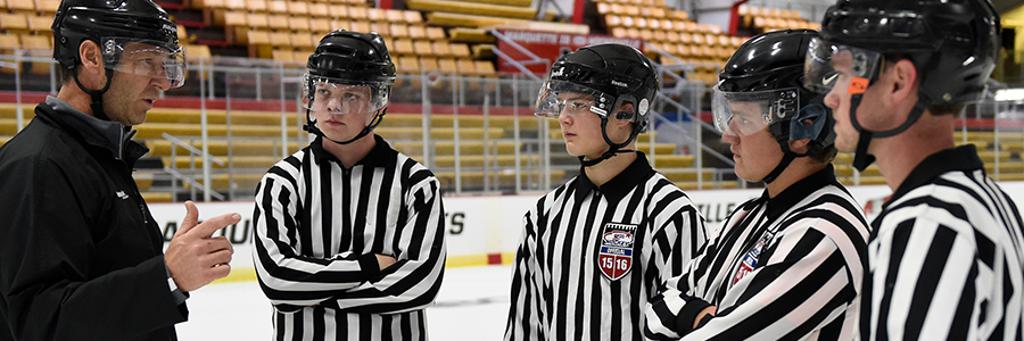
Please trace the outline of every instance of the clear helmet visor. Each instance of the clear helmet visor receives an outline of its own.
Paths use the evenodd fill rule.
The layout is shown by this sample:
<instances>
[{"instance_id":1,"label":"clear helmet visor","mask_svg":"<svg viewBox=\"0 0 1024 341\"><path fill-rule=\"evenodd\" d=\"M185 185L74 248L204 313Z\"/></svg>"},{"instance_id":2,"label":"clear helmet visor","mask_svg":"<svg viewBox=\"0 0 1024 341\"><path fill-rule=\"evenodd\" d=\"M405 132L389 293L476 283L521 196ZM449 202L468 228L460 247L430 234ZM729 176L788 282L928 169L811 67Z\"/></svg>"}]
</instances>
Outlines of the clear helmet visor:
<instances>
[{"instance_id":1,"label":"clear helmet visor","mask_svg":"<svg viewBox=\"0 0 1024 341\"><path fill-rule=\"evenodd\" d=\"M389 101L390 85L382 83L359 83L348 80L306 75L307 87L305 87L305 108L316 114L340 115L349 114L356 114L367 115L375 113L386 107Z\"/></svg>"},{"instance_id":2,"label":"clear helmet visor","mask_svg":"<svg viewBox=\"0 0 1024 341\"><path fill-rule=\"evenodd\" d=\"M160 80L165 80L169 83L168 89L180 88L185 83L187 68L183 50L176 43L170 45L166 42L143 40L128 38L101 38L101 51L106 61L116 61L116 63L104 63L114 71L139 76L145 76Z\"/></svg>"},{"instance_id":3,"label":"clear helmet visor","mask_svg":"<svg viewBox=\"0 0 1024 341\"><path fill-rule=\"evenodd\" d=\"M547 80L540 89L535 107L535 115L539 117L552 118L558 118L562 112L572 115L586 113L593 113L603 116L607 116L608 98L610 97L599 91L570 82L557 80Z\"/></svg>"},{"instance_id":4,"label":"clear helmet visor","mask_svg":"<svg viewBox=\"0 0 1024 341\"><path fill-rule=\"evenodd\" d=\"M814 38L809 45L804 64L804 84L807 89L819 93L828 93L834 89L851 94L861 94L866 90L877 71L882 60L882 55L877 52L854 47L831 43L819 38Z\"/></svg>"},{"instance_id":5,"label":"clear helmet visor","mask_svg":"<svg viewBox=\"0 0 1024 341\"><path fill-rule=\"evenodd\" d=\"M799 112L799 90L795 88L750 92L725 92L716 87L713 94L712 107L716 129L721 133L737 136L748 136L767 129L772 123L788 120Z\"/></svg>"}]
</instances>

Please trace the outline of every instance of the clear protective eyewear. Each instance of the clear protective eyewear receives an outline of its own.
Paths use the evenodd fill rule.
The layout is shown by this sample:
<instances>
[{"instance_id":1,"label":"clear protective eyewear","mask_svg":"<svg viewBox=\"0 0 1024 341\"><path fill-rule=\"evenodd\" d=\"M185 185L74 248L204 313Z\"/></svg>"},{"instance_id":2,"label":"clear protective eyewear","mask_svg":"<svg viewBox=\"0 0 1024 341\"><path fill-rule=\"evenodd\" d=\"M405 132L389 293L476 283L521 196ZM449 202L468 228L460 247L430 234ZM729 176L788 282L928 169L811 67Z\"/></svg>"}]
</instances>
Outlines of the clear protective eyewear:
<instances>
[{"instance_id":1,"label":"clear protective eyewear","mask_svg":"<svg viewBox=\"0 0 1024 341\"><path fill-rule=\"evenodd\" d=\"M116 63L106 63L107 67L118 72L135 75L167 79L170 89L178 88L184 85L187 73L186 61L183 50L175 44L168 46L166 42L142 40L127 38L101 38L101 50L105 61L116 61Z\"/></svg>"},{"instance_id":2,"label":"clear protective eyewear","mask_svg":"<svg viewBox=\"0 0 1024 341\"><path fill-rule=\"evenodd\" d=\"M883 59L882 54L878 52L829 42L815 37L809 45L804 64L804 84L807 89L819 93L827 93L834 90L844 92L852 95L863 94L876 76Z\"/></svg>"},{"instance_id":3,"label":"clear protective eyewear","mask_svg":"<svg viewBox=\"0 0 1024 341\"><path fill-rule=\"evenodd\" d=\"M378 112L387 106L390 89L388 84L349 84L344 80L325 77L307 76L306 98L307 102L305 107L314 113L324 113L332 115L351 114L370 114Z\"/></svg>"},{"instance_id":4,"label":"clear protective eyewear","mask_svg":"<svg viewBox=\"0 0 1024 341\"><path fill-rule=\"evenodd\" d=\"M798 113L800 100L799 89L791 88L751 92L725 92L716 87L713 94L712 104L715 126L719 132L736 136L748 136L766 129L774 123L787 120Z\"/></svg>"},{"instance_id":5,"label":"clear protective eyewear","mask_svg":"<svg viewBox=\"0 0 1024 341\"><path fill-rule=\"evenodd\" d=\"M572 82L554 80L548 80L540 89L535 107L535 117L558 118L564 110L568 114L594 113L603 116L607 116L607 111L601 108L609 106L598 102L609 98L601 92Z\"/></svg>"}]
</instances>

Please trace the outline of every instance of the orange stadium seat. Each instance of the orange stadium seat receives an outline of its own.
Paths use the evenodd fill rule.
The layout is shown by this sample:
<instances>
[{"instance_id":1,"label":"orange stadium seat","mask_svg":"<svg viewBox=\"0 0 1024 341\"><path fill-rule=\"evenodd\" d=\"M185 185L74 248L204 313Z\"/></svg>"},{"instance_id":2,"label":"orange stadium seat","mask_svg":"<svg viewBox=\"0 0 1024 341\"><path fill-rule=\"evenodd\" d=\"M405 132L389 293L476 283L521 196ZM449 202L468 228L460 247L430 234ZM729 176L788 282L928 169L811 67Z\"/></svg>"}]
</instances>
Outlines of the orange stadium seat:
<instances>
[{"instance_id":1,"label":"orange stadium seat","mask_svg":"<svg viewBox=\"0 0 1024 341\"><path fill-rule=\"evenodd\" d=\"M418 40L413 43L414 45L414 50L416 54L421 55L434 55L430 41L424 40Z\"/></svg>"},{"instance_id":2,"label":"orange stadium seat","mask_svg":"<svg viewBox=\"0 0 1024 341\"><path fill-rule=\"evenodd\" d=\"M348 7L343 5L329 5L329 10L330 12L328 16L335 18L349 18L349 14Z\"/></svg>"},{"instance_id":3,"label":"orange stadium seat","mask_svg":"<svg viewBox=\"0 0 1024 341\"><path fill-rule=\"evenodd\" d=\"M310 31L310 20L308 16L292 16L288 18L288 25L292 31L306 32Z\"/></svg>"},{"instance_id":4,"label":"orange stadium seat","mask_svg":"<svg viewBox=\"0 0 1024 341\"><path fill-rule=\"evenodd\" d=\"M331 14L329 11L329 7L327 4L319 3L309 3L308 8L309 14L314 17L321 18L330 18Z\"/></svg>"},{"instance_id":5,"label":"orange stadium seat","mask_svg":"<svg viewBox=\"0 0 1024 341\"><path fill-rule=\"evenodd\" d=\"M409 28L406 24L392 23L390 26L390 36L396 38L409 38Z\"/></svg>"},{"instance_id":6,"label":"orange stadium seat","mask_svg":"<svg viewBox=\"0 0 1024 341\"><path fill-rule=\"evenodd\" d=\"M423 22L423 19L421 13L417 11L404 11L403 14L404 19L407 23L414 24L418 24Z\"/></svg>"},{"instance_id":7,"label":"orange stadium seat","mask_svg":"<svg viewBox=\"0 0 1024 341\"><path fill-rule=\"evenodd\" d=\"M272 14L281 15L288 13L288 2L283 0L270 0L267 4L267 11Z\"/></svg>"},{"instance_id":8,"label":"orange stadium seat","mask_svg":"<svg viewBox=\"0 0 1024 341\"><path fill-rule=\"evenodd\" d=\"M29 30L28 21L26 15L22 13L0 13L0 29L11 31L25 31Z\"/></svg>"},{"instance_id":9,"label":"orange stadium seat","mask_svg":"<svg viewBox=\"0 0 1024 341\"><path fill-rule=\"evenodd\" d=\"M432 49L435 55L440 56L453 56L450 44L445 41L433 41L431 45L432 45Z\"/></svg>"}]
</instances>

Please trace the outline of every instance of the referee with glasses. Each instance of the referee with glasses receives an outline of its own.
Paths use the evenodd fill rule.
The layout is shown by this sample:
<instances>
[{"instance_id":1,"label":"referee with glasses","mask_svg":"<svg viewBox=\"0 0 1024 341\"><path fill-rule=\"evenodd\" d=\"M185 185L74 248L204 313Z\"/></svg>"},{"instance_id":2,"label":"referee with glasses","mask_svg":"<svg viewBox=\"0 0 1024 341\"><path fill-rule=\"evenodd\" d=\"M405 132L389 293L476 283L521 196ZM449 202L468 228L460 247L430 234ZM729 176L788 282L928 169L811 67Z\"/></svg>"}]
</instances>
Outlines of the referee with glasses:
<instances>
[{"instance_id":1,"label":"referee with glasses","mask_svg":"<svg viewBox=\"0 0 1024 341\"><path fill-rule=\"evenodd\" d=\"M683 191L653 169L642 152L636 151L636 136L645 129L651 106L659 87L651 61L635 48L618 44L591 45L563 56L553 65L548 79L541 89L536 108L537 116L558 118L569 154L578 157L582 165L579 175L540 198L525 216L523 236L517 251L505 340L641 340L644 317L642 309L664 281L681 273L706 238L702 217Z\"/></svg>"},{"instance_id":2,"label":"referee with glasses","mask_svg":"<svg viewBox=\"0 0 1024 341\"><path fill-rule=\"evenodd\" d=\"M858 205L842 185L837 182L831 162L836 154L830 112L821 104L820 96L804 88L802 82L804 58L809 41L818 37L817 31L772 31L752 38L736 51L721 74L714 92L713 109L716 125L734 154L736 175L748 181L763 182L766 188L760 197L747 201L730 214L720 231L689 266L682 276L672 279L665 290L647 307L647 337L660 340L850 340L855 336L858 313L858 294L864 269L863 259L869 234L866 220Z\"/></svg>"},{"instance_id":3,"label":"referee with glasses","mask_svg":"<svg viewBox=\"0 0 1024 341\"><path fill-rule=\"evenodd\" d=\"M439 182L428 169L397 151L372 131L384 117L396 71L381 36L338 30L325 36L309 59L305 84L307 129L317 138L308 146L274 165L259 183L256 196L254 255L259 284L273 305L276 340L427 340L425 308L433 301L441 284L445 264L444 215Z\"/></svg>"},{"instance_id":4,"label":"referee with glasses","mask_svg":"<svg viewBox=\"0 0 1024 341\"><path fill-rule=\"evenodd\" d=\"M827 94L824 102L835 111L838 150L855 152L854 166L862 170L875 161L893 193L874 222L867 255L868 265L861 301L860 338L864 340L908 339L935 340L1020 340L1024 334L1024 232L1019 211L1009 196L988 175L974 145L954 147L953 133L957 115L967 103L981 99L996 62L1000 39L1000 20L989 0L930 1L844 0L827 10L820 39L811 45L806 59L807 81Z\"/></svg>"}]
</instances>

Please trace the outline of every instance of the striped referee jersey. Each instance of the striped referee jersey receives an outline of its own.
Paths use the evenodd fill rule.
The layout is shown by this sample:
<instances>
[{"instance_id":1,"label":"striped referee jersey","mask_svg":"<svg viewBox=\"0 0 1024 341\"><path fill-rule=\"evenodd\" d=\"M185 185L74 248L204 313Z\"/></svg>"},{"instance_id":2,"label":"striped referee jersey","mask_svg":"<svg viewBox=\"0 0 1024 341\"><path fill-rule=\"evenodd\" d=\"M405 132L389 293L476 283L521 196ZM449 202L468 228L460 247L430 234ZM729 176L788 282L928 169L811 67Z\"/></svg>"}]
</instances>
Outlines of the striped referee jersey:
<instances>
[{"instance_id":1,"label":"striped referee jersey","mask_svg":"<svg viewBox=\"0 0 1024 341\"><path fill-rule=\"evenodd\" d=\"M345 169L337 159L323 149L321 138L272 167L257 186L255 214L254 262L260 286L275 308L273 317L276 340L427 340L424 308L432 302L440 287L445 264L444 217L439 182L427 168L393 149L380 136L375 136L376 144L366 157L350 169ZM398 261L381 272L375 254L391 255Z\"/></svg>"},{"instance_id":2,"label":"striped referee jersey","mask_svg":"<svg viewBox=\"0 0 1024 341\"><path fill-rule=\"evenodd\" d=\"M668 340L851 340L856 333L856 319L858 315L858 294L864 269L863 263L869 231L867 222L855 200L835 178L834 167L830 166L795 183L774 197L769 197L766 190L762 196L742 204L728 217L723 226L681 276L670 280L665 291L655 297L646 310L646 336L653 339ZM717 313L694 329L694 322L699 312L709 306L717 306Z\"/></svg>"},{"instance_id":3,"label":"striped referee jersey","mask_svg":"<svg viewBox=\"0 0 1024 341\"><path fill-rule=\"evenodd\" d=\"M583 173L539 199L525 216L523 237L517 251L511 293L511 304L505 336L505 340L637 340L642 338L643 305L664 281L680 273L706 239L703 219L688 197L670 181L652 169L643 153L637 152L637 159L622 172L598 188Z\"/></svg>"},{"instance_id":4,"label":"striped referee jersey","mask_svg":"<svg viewBox=\"0 0 1024 341\"><path fill-rule=\"evenodd\" d=\"M862 309L860 335L862 340L1021 340L1024 336L1024 236L1020 213L1010 197L986 175L974 145L968 145L938 152L928 157L912 170L872 224L874 228L868 250L868 271L861 300Z\"/></svg>"}]
</instances>

